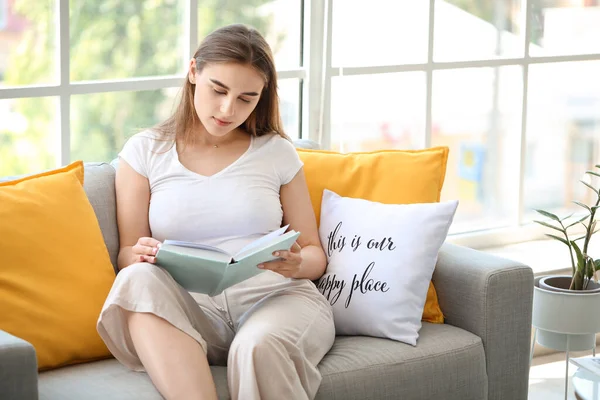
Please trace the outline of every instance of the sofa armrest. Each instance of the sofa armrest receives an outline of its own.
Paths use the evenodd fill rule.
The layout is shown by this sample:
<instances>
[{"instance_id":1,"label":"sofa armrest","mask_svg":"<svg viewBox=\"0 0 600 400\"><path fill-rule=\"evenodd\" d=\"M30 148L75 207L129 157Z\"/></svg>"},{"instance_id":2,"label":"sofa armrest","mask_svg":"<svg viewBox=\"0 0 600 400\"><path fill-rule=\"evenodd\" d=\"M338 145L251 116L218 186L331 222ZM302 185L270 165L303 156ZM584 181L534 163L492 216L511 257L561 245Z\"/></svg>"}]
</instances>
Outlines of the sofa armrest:
<instances>
[{"instance_id":1,"label":"sofa armrest","mask_svg":"<svg viewBox=\"0 0 600 400\"><path fill-rule=\"evenodd\" d=\"M4 400L38 400L38 381L37 362L35 350L33 346L25 341L0 330L0 397Z\"/></svg>"},{"instance_id":2,"label":"sofa armrest","mask_svg":"<svg viewBox=\"0 0 600 400\"><path fill-rule=\"evenodd\" d=\"M510 399L515 400L526 400L528 391L529 357L531 334L533 287L533 272L531 268L518 262L505 259L465 247L445 243L441 248L433 278L433 282L438 294L440 306L445 316L446 323L466 330L479 336L482 340L485 352L488 381L488 400Z\"/></svg>"}]
</instances>

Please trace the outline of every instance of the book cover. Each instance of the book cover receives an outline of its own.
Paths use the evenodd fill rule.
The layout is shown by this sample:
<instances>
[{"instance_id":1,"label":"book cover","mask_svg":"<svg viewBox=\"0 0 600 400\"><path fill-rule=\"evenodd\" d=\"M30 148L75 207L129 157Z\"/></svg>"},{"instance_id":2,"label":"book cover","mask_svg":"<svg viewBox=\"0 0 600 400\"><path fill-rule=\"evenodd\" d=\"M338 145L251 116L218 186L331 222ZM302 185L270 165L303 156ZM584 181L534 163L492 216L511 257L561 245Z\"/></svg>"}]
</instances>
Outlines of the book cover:
<instances>
[{"instance_id":1,"label":"book cover","mask_svg":"<svg viewBox=\"0 0 600 400\"><path fill-rule=\"evenodd\" d=\"M257 268L258 264L276 259L271 253L280 250L289 250L297 239L300 233L292 230L286 233L287 225L252 242L237 253L232 255L219 248L197 243L172 240L165 240L156 255L156 264L166 270L183 288L189 291L215 296L227 288L259 274L265 270Z\"/></svg>"}]
</instances>

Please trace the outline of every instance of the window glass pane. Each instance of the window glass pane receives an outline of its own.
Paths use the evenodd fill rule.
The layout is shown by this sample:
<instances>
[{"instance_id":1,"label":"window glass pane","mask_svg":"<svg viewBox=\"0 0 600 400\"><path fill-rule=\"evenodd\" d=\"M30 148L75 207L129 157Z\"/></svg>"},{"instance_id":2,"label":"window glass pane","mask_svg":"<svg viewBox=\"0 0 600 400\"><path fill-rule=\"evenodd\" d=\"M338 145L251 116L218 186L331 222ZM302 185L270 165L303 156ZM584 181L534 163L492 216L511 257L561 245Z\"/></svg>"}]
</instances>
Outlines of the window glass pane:
<instances>
[{"instance_id":1,"label":"window glass pane","mask_svg":"<svg viewBox=\"0 0 600 400\"><path fill-rule=\"evenodd\" d=\"M0 29L4 29L6 24L7 24L7 19L8 5L6 0L0 0Z\"/></svg>"},{"instance_id":2,"label":"window glass pane","mask_svg":"<svg viewBox=\"0 0 600 400\"><path fill-rule=\"evenodd\" d=\"M299 124L300 118L299 114L300 88L300 79L285 79L278 81L278 91L280 99L280 111L285 133L292 139L299 139Z\"/></svg>"},{"instance_id":3,"label":"window glass pane","mask_svg":"<svg viewBox=\"0 0 600 400\"><path fill-rule=\"evenodd\" d=\"M57 98L43 97L45 98L27 98L0 100L0 176L11 176L34 173L53 168L58 165L57 156L60 144L60 137L57 114L58 106Z\"/></svg>"},{"instance_id":4,"label":"window glass pane","mask_svg":"<svg viewBox=\"0 0 600 400\"><path fill-rule=\"evenodd\" d=\"M130 92L112 92L71 96L71 160L77 160L81 159L87 162L103 161L108 162L114 159L122 148L126 140L134 134L144 129L149 128L169 117L176 106L175 100L180 90L179 88Z\"/></svg>"},{"instance_id":5,"label":"window glass pane","mask_svg":"<svg viewBox=\"0 0 600 400\"><path fill-rule=\"evenodd\" d=\"M338 77L332 78L331 119L331 141L330 148L335 151L351 152L356 151L367 151L379 149L402 149L422 147L425 128L425 73L420 72L399 73Z\"/></svg>"},{"instance_id":6,"label":"window glass pane","mask_svg":"<svg viewBox=\"0 0 600 400\"><path fill-rule=\"evenodd\" d=\"M220 0L199 0L198 20L199 36L199 42L209 33L222 26L237 23L242 23L254 27L265 37L273 52L277 69L291 69L300 67L301 23L301 0L251 0L247 1L231 0L226 1Z\"/></svg>"},{"instance_id":7,"label":"window glass pane","mask_svg":"<svg viewBox=\"0 0 600 400\"><path fill-rule=\"evenodd\" d=\"M527 126L527 139L524 190L524 216L527 221L541 218L533 209L543 209L564 216L573 211L583 211L571 201L576 200L588 204L595 199L593 192L578 181L585 180L597 187L600 183L595 177L586 176L584 171L594 169L594 164L600 164L600 80L597 75L600 70L600 61L530 65L529 70L529 84Z\"/></svg>"},{"instance_id":8,"label":"window glass pane","mask_svg":"<svg viewBox=\"0 0 600 400\"><path fill-rule=\"evenodd\" d=\"M332 65L347 67L389 65L408 63L422 63L427 61L428 37L429 1L401 0L372 0L368 2L361 0L342 0L333 2L332 53Z\"/></svg>"},{"instance_id":9,"label":"window glass pane","mask_svg":"<svg viewBox=\"0 0 600 400\"><path fill-rule=\"evenodd\" d=\"M90 94L71 96L71 160L81 159L87 162L100 161L108 162L115 158L127 139L136 133L144 129L149 128L169 117L178 103L180 88L171 88L158 90L129 92L115 92ZM299 83L297 79L283 80L279 83L280 106L285 132L293 139L298 138L298 121Z\"/></svg>"},{"instance_id":10,"label":"window glass pane","mask_svg":"<svg viewBox=\"0 0 600 400\"><path fill-rule=\"evenodd\" d=\"M56 0L41 0L37 1L23 0L0 0L0 8L4 8L0 17L0 87L52 83L56 82L58 66L56 62L57 36L56 38L57 18L55 14Z\"/></svg>"},{"instance_id":11,"label":"window glass pane","mask_svg":"<svg viewBox=\"0 0 600 400\"><path fill-rule=\"evenodd\" d=\"M513 222L517 214L518 201L519 163L522 99L522 68L516 66L434 71L433 78L432 132L432 146L448 146L450 150L442 200L459 199L460 203L452 228L453 233L505 226Z\"/></svg>"},{"instance_id":12,"label":"window glass pane","mask_svg":"<svg viewBox=\"0 0 600 400\"><path fill-rule=\"evenodd\" d=\"M186 51L188 41L185 37L185 26L183 13L184 1L162 0L105 1L70 0L70 76L72 81L112 79L161 75L169 75L184 71L186 66L182 61Z\"/></svg>"},{"instance_id":13,"label":"window glass pane","mask_svg":"<svg viewBox=\"0 0 600 400\"><path fill-rule=\"evenodd\" d=\"M600 0L530 0L533 4L531 27L531 39L529 50L531 55L536 56L563 55L595 53L600 53L600 5Z\"/></svg>"},{"instance_id":14,"label":"window glass pane","mask_svg":"<svg viewBox=\"0 0 600 400\"><path fill-rule=\"evenodd\" d=\"M452 61L499 58L504 57L522 57L524 52L524 35L521 25L521 20L525 9L520 6L524 0L448 0L444 1L436 1L434 36L434 61Z\"/></svg>"}]
</instances>

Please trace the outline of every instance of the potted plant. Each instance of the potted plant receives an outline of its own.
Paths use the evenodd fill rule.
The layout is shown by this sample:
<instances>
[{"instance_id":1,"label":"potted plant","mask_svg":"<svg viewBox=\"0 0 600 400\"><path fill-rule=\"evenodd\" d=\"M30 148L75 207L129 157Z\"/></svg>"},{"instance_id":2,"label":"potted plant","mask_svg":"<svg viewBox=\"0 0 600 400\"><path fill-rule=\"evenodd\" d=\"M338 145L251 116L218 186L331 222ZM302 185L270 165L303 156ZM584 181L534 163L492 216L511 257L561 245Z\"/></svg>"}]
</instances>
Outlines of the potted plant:
<instances>
[{"instance_id":1,"label":"potted plant","mask_svg":"<svg viewBox=\"0 0 600 400\"><path fill-rule=\"evenodd\" d=\"M600 213L600 188L581 180L584 185L594 192L596 199L590 206L578 201L573 202L584 210L584 214L576 217L572 215L561 218L554 214L543 210L535 210L548 219L547 221L534 221L552 230L547 236L564 244L569 253L571 264L571 275L539 277L535 279L532 322L534 329L534 341L545 347L563 351L570 351L595 349L596 333L600 332L600 319L589 316L589 310L600 307L600 284L595 274L600 268L600 259L594 259L588 251L591 238L600 228L600 223L597 229L596 213ZM584 227L583 235L576 235L571 232L577 227ZM600 177L600 173L593 171L585 172L592 177ZM600 163L594 167L600 169Z\"/></svg>"}]
</instances>

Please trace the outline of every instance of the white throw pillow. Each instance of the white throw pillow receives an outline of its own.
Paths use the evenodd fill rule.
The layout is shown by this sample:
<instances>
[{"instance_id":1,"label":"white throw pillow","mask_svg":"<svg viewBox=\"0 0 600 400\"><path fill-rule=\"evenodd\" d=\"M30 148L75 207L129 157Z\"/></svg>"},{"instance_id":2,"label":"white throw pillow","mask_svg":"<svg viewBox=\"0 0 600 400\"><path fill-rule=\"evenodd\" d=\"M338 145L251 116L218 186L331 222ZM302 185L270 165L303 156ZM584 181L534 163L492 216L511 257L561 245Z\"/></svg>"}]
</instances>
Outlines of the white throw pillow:
<instances>
[{"instance_id":1,"label":"white throw pillow","mask_svg":"<svg viewBox=\"0 0 600 400\"><path fill-rule=\"evenodd\" d=\"M328 264L326 272L318 282L318 289L329 300L333 307L336 331L340 335L361 335L387 338L416 345L428 288L437 260L439 250L445 240L458 205L457 201L415 204L386 204L340 196L326 189L323 194L319 232L321 241L327 256Z\"/></svg>"}]
</instances>

